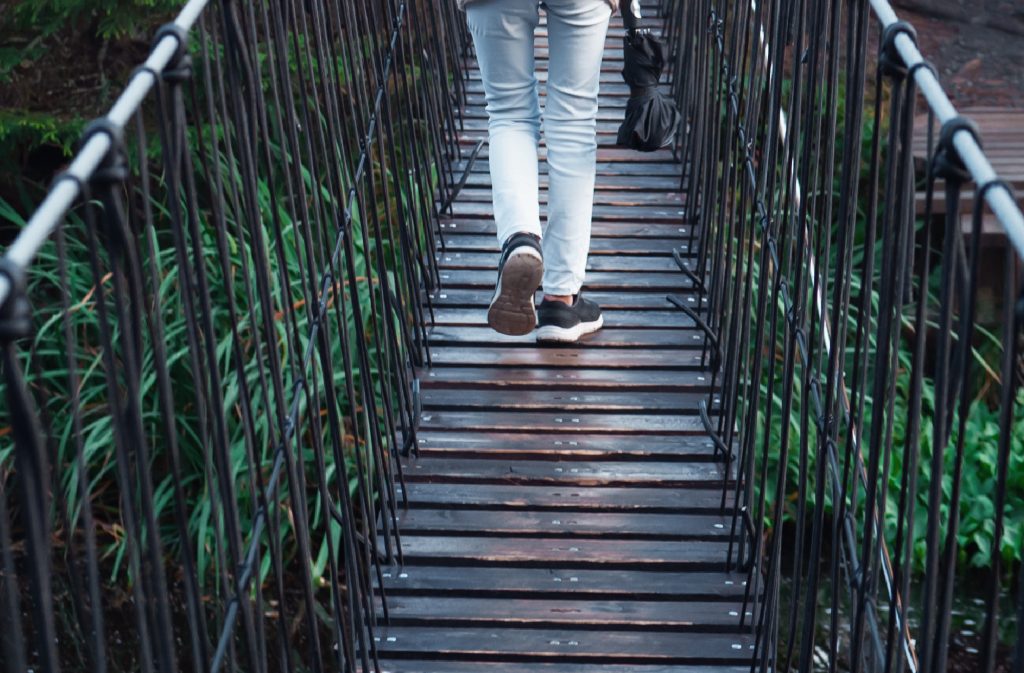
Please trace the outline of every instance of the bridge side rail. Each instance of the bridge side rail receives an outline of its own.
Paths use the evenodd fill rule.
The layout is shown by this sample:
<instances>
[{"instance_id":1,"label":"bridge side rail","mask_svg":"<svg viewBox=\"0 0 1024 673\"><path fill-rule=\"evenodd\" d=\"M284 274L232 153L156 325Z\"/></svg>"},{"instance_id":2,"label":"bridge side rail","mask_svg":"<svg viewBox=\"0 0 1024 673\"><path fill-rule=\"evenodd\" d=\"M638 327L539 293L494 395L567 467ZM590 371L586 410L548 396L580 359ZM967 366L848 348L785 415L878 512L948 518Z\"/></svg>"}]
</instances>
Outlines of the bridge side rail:
<instances>
[{"instance_id":1,"label":"bridge side rail","mask_svg":"<svg viewBox=\"0 0 1024 673\"><path fill-rule=\"evenodd\" d=\"M691 130L677 148L688 165L687 194L701 257L686 271L706 288L700 307L714 339L707 357L720 364L723 406L715 431L739 468L733 525L746 531L747 547L731 550L737 564L749 563L758 634L755 667L760 670L944 671L949 660L953 599L966 583L964 557L987 554L980 630L967 653L974 671L994 671L999 640L999 599L1011 543L1006 528L1021 525L1008 505L1009 466L1019 411L1020 261L1024 253L1024 219L1008 184L999 178L981 148L983 140L973 122L959 115L916 46L914 27L900 20L886 0L667 0L662 4L675 46L673 84ZM968 501L968 477L992 500L980 535L987 550L957 534L977 502ZM928 153L915 163L913 141L917 115L929 115ZM999 251L982 246L982 226L993 219L1011 243ZM915 191L926 190L925 217L915 217ZM932 226L932 211L946 213L941 226ZM996 287L983 287L980 277L997 277ZM938 197L946 200L944 212L932 206Z\"/></svg>"},{"instance_id":2,"label":"bridge side rail","mask_svg":"<svg viewBox=\"0 0 1024 673\"><path fill-rule=\"evenodd\" d=\"M416 442L416 368L429 359L425 339L430 307L422 302L439 281L435 258L437 206L448 194L462 89L466 32L451 2L439 9L417 0L243 2L192 0L157 35L151 52L107 114L86 129L80 149L0 260L0 336L3 346L0 481L0 668L6 671L371 670L377 664L373 623L388 606L373 593L383 565L401 558L395 483L402 479L398 455Z\"/></svg>"}]
</instances>

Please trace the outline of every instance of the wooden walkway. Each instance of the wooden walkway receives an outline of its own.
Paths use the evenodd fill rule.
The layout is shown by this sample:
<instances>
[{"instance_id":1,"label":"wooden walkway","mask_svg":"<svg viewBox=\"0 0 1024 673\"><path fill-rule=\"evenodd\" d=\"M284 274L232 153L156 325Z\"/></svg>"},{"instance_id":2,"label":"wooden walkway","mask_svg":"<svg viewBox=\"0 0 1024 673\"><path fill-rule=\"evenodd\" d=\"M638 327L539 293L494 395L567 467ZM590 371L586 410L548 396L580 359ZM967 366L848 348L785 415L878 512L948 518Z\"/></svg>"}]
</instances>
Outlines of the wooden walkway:
<instances>
[{"instance_id":1,"label":"wooden walkway","mask_svg":"<svg viewBox=\"0 0 1024 673\"><path fill-rule=\"evenodd\" d=\"M434 367L422 372L422 411L419 456L404 463L410 508L400 517L405 564L384 576L391 622L377 632L383 670L395 673L479 673L483 671L567 673L704 673L747 670L753 639L738 628L746 575L724 572L731 519L720 512L722 470L697 417L697 402L707 395L709 376L699 368L702 336L665 298L669 291L692 297L670 254L686 241L679 167L668 151L643 155L613 147L628 92L621 80L621 21L615 19L610 31L604 66L599 127L599 172L587 293L605 309L606 327L574 348L539 348L531 338L503 337L485 326L485 308L493 287L498 251L494 235L486 147L443 228L448 248L439 255L445 289L434 295L437 322L430 332ZM480 72L472 69L463 155L487 132ZM538 33L538 68L546 68L546 31Z\"/></svg>"}]
</instances>

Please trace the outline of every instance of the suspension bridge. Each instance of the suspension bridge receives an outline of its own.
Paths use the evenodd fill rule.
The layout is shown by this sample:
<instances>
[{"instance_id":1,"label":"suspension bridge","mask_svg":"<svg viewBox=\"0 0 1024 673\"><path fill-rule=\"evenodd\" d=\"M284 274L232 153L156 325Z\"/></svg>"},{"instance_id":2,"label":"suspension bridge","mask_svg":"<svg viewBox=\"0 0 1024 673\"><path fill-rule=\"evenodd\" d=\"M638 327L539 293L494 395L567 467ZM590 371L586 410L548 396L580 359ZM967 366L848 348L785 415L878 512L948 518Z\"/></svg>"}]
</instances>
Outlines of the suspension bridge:
<instances>
[{"instance_id":1,"label":"suspension bridge","mask_svg":"<svg viewBox=\"0 0 1024 673\"><path fill-rule=\"evenodd\" d=\"M605 309L605 328L571 347L548 347L488 330L485 317L499 254L493 230L483 87L463 19L452 1L375 0L245 3L193 0L155 36L153 47L107 115L87 128L76 156L4 253L0 274L6 448L0 450L0 637L4 671L386 671L392 673L701 673L751 671L947 671L963 547L957 536L965 480L982 468L964 447L983 405L990 413L991 556L972 671L1021 670L1022 620L1005 614L1003 539L1020 522L1008 504L1019 379L1019 263L1024 251L1024 221L1011 186L991 168L977 126L956 111L916 45L915 32L884 0L644 0L644 10L671 55L662 86L682 111L686 127L672 146L645 155L615 146L630 89L622 81L622 21L613 17L602 67L593 235L585 292ZM1001 276L993 325L979 318L981 265ZM981 236L996 227L1010 242L996 259L982 256ZM535 42L538 80L546 82L549 41L543 21ZM546 203L546 167L541 149L541 203Z\"/></svg>"}]
</instances>

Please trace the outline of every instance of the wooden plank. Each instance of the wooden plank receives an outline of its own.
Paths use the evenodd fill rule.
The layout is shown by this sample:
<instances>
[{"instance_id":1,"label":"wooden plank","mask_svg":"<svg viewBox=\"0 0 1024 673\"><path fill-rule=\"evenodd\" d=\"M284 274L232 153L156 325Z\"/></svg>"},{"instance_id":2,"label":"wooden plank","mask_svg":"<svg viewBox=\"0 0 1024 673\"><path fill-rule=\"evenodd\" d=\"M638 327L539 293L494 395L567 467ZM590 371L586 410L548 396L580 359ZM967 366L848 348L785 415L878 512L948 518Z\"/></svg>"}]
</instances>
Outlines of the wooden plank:
<instances>
[{"instance_id":1,"label":"wooden plank","mask_svg":"<svg viewBox=\"0 0 1024 673\"><path fill-rule=\"evenodd\" d=\"M617 131L622 120L621 116L619 119L607 119L596 122L595 135L595 140L598 148L615 148L620 147L617 138ZM489 139L489 133L486 129L488 120L479 116L465 118L466 129L459 135L459 141L468 145L474 145L481 140ZM546 148L543 136L537 145L541 149Z\"/></svg>"},{"instance_id":2,"label":"wooden plank","mask_svg":"<svg viewBox=\"0 0 1024 673\"><path fill-rule=\"evenodd\" d=\"M662 291L669 292L684 291L693 287L690 279L681 272L669 273L652 273L640 274L628 272L598 272L587 273L585 282L587 289L598 290L606 290L622 288L629 288L650 291ZM496 270L486 270L442 269L439 275L442 286L446 288L493 288L495 284Z\"/></svg>"},{"instance_id":3,"label":"wooden plank","mask_svg":"<svg viewBox=\"0 0 1024 673\"><path fill-rule=\"evenodd\" d=\"M651 633L550 629L487 629L457 628L445 629L443 638L439 638L437 629L429 627L384 627L379 629L379 652L383 658L422 658L427 654L445 658L480 661L509 660L538 662L549 661L569 663L721 664L738 665L749 661L753 640L751 636L735 634Z\"/></svg>"},{"instance_id":4,"label":"wooden plank","mask_svg":"<svg viewBox=\"0 0 1024 673\"><path fill-rule=\"evenodd\" d=\"M606 191L630 191L636 193L642 193L648 191L662 191L680 188L681 179L677 170L663 176L636 174L632 173L613 176L602 176L595 186L595 194L598 195ZM485 162L479 162L472 167L466 181L466 187L490 188L489 164ZM547 170L541 169L539 173L539 186L541 190L546 190L548 186ZM464 172L464 167L450 173L450 182L457 183L462 179Z\"/></svg>"},{"instance_id":5,"label":"wooden plank","mask_svg":"<svg viewBox=\"0 0 1024 673\"><path fill-rule=\"evenodd\" d=\"M1024 145L1024 109L971 107L961 109L961 114L971 118L980 129L986 155L998 153L1009 142L1012 149L1020 150ZM928 143L928 115L919 115L915 120L913 148L915 155L926 156ZM933 126L933 142L938 143L940 125L936 122ZM1024 165L1024 158L1018 154L1018 163ZM610 94L615 90L609 90Z\"/></svg>"},{"instance_id":6,"label":"wooden plank","mask_svg":"<svg viewBox=\"0 0 1024 673\"><path fill-rule=\"evenodd\" d=\"M620 46L623 28L620 17L613 17L609 26L607 46ZM660 29L663 24L663 19L655 15L661 10L652 5L645 13L644 22ZM610 70L606 71L602 70L600 74L601 84L623 82L621 73ZM481 70L475 61L471 61L463 70L469 80L481 80ZM538 44L542 40L549 40L548 28L542 16L541 24L535 29L534 37ZM548 77L547 62L539 63L534 72L540 82L546 82ZM662 78L662 83L667 84L670 80L670 73L664 72Z\"/></svg>"},{"instance_id":7,"label":"wooden plank","mask_svg":"<svg viewBox=\"0 0 1024 673\"><path fill-rule=\"evenodd\" d=\"M590 255L619 255L623 254L640 255L671 255L675 248L689 245L685 240L675 240L624 237L616 239L602 238L591 239ZM449 232L444 235L444 251L449 252L499 252L499 247L493 235L479 236L453 235Z\"/></svg>"},{"instance_id":8,"label":"wooden plank","mask_svg":"<svg viewBox=\"0 0 1024 673\"><path fill-rule=\"evenodd\" d=\"M535 38L535 58L539 65L543 65L549 58L549 52L546 37L546 31L538 26ZM604 51L604 60L606 63L610 61L622 61L624 56L621 42L609 39Z\"/></svg>"},{"instance_id":9,"label":"wooden plank","mask_svg":"<svg viewBox=\"0 0 1024 673\"><path fill-rule=\"evenodd\" d=\"M987 213L982 216L980 238L979 243L982 248L993 247L1001 247L1007 244L1008 239L1006 231L1003 225L995 215L991 213ZM961 215L961 230L965 237L970 237L974 229L974 218L973 214Z\"/></svg>"},{"instance_id":10,"label":"wooden plank","mask_svg":"<svg viewBox=\"0 0 1024 673\"><path fill-rule=\"evenodd\" d=\"M600 71L608 76L612 76L617 73L621 78L622 63L611 59L606 59L601 63ZM546 53L543 59L538 58L535 65L535 72L547 71L548 67L548 59Z\"/></svg>"},{"instance_id":11,"label":"wooden plank","mask_svg":"<svg viewBox=\"0 0 1024 673\"><path fill-rule=\"evenodd\" d=\"M432 351L433 364L445 366L533 367L551 367L562 368L581 367L586 368L676 370L702 368L700 352L680 349L665 349L655 352L616 348L586 348L586 336L577 346L524 349L512 349L501 347L466 347L457 349L439 348Z\"/></svg>"},{"instance_id":12,"label":"wooden plank","mask_svg":"<svg viewBox=\"0 0 1024 673\"><path fill-rule=\"evenodd\" d=\"M596 221L592 223L591 231L592 243L597 239L648 238L675 242L675 248L684 244L689 245L691 236L691 224L684 222L619 222ZM485 236L494 239L496 229L493 221L488 219L446 218L441 221L439 226L446 239L452 234ZM438 253L442 257L453 253L447 249ZM622 255L627 255L628 251L621 251ZM485 253L468 253L472 254L487 254Z\"/></svg>"},{"instance_id":13,"label":"wooden plank","mask_svg":"<svg viewBox=\"0 0 1024 673\"><path fill-rule=\"evenodd\" d=\"M671 206L685 209L686 199L679 192L679 180L675 179L668 187L657 190L614 190L610 188L594 193L594 204L607 207L616 206L622 208L637 206L645 206L655 208L665 208ZM488 181L481 185L465 185L459 193L458 203L493 203L494 193ZM551 194L548 189L548 181L544 180L538 193L538 202L546 207L549 203ZM470 142L472 151L476 143Z\"/></svg>"},{"instance_id":14,"label":"wooden plank","mask_svg":"<svg viewBox=\"0 0 1024 673\"><path fill-rule=\"evenodd\" d=\"M550 568L577 568L678 571L689 570L724 570L728 545L724 542L704 541L700 545L680 542L640 540L575 539L571 540L532 537L499 539L483 537L424 536L405 533L402 537L402 551L406 565L451 565Z\"/></svg>"},{"instance_id":15,"label":"wooden plank","mask_svg":"<svg viewBox=\"0 0 1024 673\"><path fill-rule=\"evenodd\" d=\"M623 96L628 98L630 94L630 88L621 77L611 76L600 76L600 94L605 97L614 96ZM476 78L472 75L467 79L465 90L470 93L481 96L485 91L482 79L478 70ZM545 69L542 76L537 76L540 96L546 96L548 74Z\"/></svg>"},{"instance_id":16,"label":"wooden plank","mask_svg":"<svg viewBox=\"0 0 1024 673\"><path fill-rule=\"evenodd\" d=\"M626 329L611 327L605 327L586 338L585 343L591 347L640 348L653 350L671 348L702 348L704 344L703 333L695 330L669 329ZM536 338L532 333L520 336L502 335L485 326L451 327L436 326L428 329L428 338L432 346L449 346L455 348L470 346L484 346L498 344L514 348L537 348Z\"/></svg>"},{"instance_id":17,"label":"wooden plank","mask_svg":"<svg viewBox=\"0 0 1024 673\"><path fill-rule=\"evenodd\" d=\"M466 113L463 117L464 129L455 140L462 147L474 148L482 140L489 141L489 123L486 113L486 106L481 104L474 104L466 108ZM625 116L623 108L623 114L617 114L613 111L607 111L600 113L595 121L595 138L598 149L605 148L623 149L617 142L617 131ZM546 141L543 133L537 143L538 153L543 152L546 148ZM673 159L682 166L682 157L673 155ZM460 157L467 156L467 152L461 150L456 154ZM664 157L660 157L656 160L664 162ZM681 167L677 174L685 172Z\"/></svg>"},{"instance_id":18,"label":"wooden plank","mask_svg":"<svg viewBox=\"0 0 1024 673\"><path fill-rule=\"evenodd\" d=\"M645 177L651 176L658 177L672 177L675 181L674 186L679 187L679 178L682 167L679 163L656 161L642 161L642 155L639 160L632 162L629 167L629 173L636 176ZM595 170L600 182L605 183L606 178L622 174L624 166L616 162L598 160L595 164ZM462 148L464 155L453 162L452 167L456 174L463 173L473 147ZM473 167L473 171L482 174L489 174L488 157L478 155ZM538 170L543 179L548 173L547 162L539 161Z\"/></svg>"},{"instance_id":19,"label":"wooden plank","mask_svg":"<svg viewBox=\"0 0 1024 673\"><path fill-rule=\"evenodd\" d=\"M487 433L427 430L422 428L417 435L417 448L421 458L445 457L478 458L482 457L533 460L562 461L612 460L619 461L655 459L660 461L671 460L696 462L715 459L709 457L714 446L709 438L696 436L669 436L603 435L581 434L568 437L520 433Z\"/></svg>"},{"instance_id":20,"label":"wooden plank","mask_svg":"<svg viewBox=\"0 0 1024 673\"><path fill-rule=\"evenodd\" d=\"M602 69L600 73L600 85L622 83L623 79L620 71ZM481 71L474 61L464 70L467 80L473 82L481 82ZM546 84L549 75L546 61L538 63L534 71L539 83ZM609 40L621 41L621 26L614 23L614 19L609 28ZM542 24L535 31L535 40L548 39L547 26ZM661 79L663 85L670 85L670 73L664 72ZM645 26L648 21L658 21L645 15Z\"/></svg>"},{"instance_id":21,"label":"wooden plank","mask_svg":"<svg viewBox=\"0 0 1024 673\"><path fill-rule=\"evenodd\" d=\"M587 297L600 305L603 311L610 310L644 310L649 309L678 311L667 299L667 292L650 292L620 288L615 291L587 291ZM488 306L494 290L446 288L435 291L431 298L435 307L458 307L467 308ZM697 299L691 292L676 293L693 300L691 304L697 307Z\"/></svg>"},{"instance_id":22,"label":"wooden plank","mask_svg":"<svg viewBox=\"0 0 1024 673\"><path fill-rule=\"evenodd\" d=\"M622 206L595 204L592 209L592 219L610 222L632 221L639 220L653 222L675 223L680 222L685 213L681 204L670 204L656 205L633 205L627 209ZM450 211L450 216L455 217L494 218L494 213L492 202L480 202L456 200ZM541 220L547 220L546 204L541 206Z\"/></svg>"},{"instance_id":23,"label":"wooden plank","mask_svg":"<svg viewBox=\"0 0 1024 673\"><path fill-rule=\"evenodd\" d=\"M621 255L619 256L600 256L588 259L586 272L622 272L665 273L680 274L681 272L675 260L669 257L657 257ZM474 252L452 252L450 253L439 253L435 257L441 267L447 270L465 269L495 271L498 267L500 253Z\"/></svg>"},{"instance_id":24,"label":"wooden plank","mask_svg":"<svg viewBox=\"0 0 1024 673\"><path fill-rule=\"evenodd\" d=\"M686 600L709 601L742 601L747 589L747 574L709 571L680 573L637 570L564 570L540 568L507 568L424 566L384 570L386 593L393 596L421 596L425 595L503 598L522 598L535 597L549 599L559 597L610 600L622 599L680 601Z\"/></svg>"},{"instance_id":25,"label":"wooden plank","mask_svg":"<svg viewBox=\"0 0 1024 673\"><path fill-rule=\"evenodd\" d=\"M619 84L623 82L622 74L613 70L602 70L599 77L602 88L607 84ZM469 82L478 82L482 81L481 71L475 63L471 63L464 71ZM535 74L539 83L546 84L549 76L546 62L541 62L535 70ZM621 40L621 32L615 33L621 27L612 21L609 31L609 40ZM547 26L541 25L535 31L536 40L547 39ZM662 85L668 85L670 81L670 73L664 72L661 79ZM645 17L645 26L648 21L658 21L649 17Z\"/></svg>"},{"instance_id":26,"label":"wooden plank","mask_svg":"<svg viewBox=\"0 0 1024 673\"><path fill-rule=\"evenodd\" d=\"M623 55L620 41L614 39L614 33L611 29L606 49L602 68L611 72L621 72ZM545 39L547 34L543 26L538 26L535 40L536 69L545 69L549 58L549 54ZM654 14L654 9L649 12Z\"/></svg>"},{"instance_id":27,"label":"wooden plank","mask_svg":"<svg viewBox=\"0 0 1024 673\"><path fill-rule=\"evenodd\" d=\"M945 215L947 208L942 185L937 185L933 196L932 207L932 216ZM961 192L959 212L963 214L969 214L973 212L975 197L973 189L968 188ZM926 210L926 192L922 190L915 193L915 211L917 215L923 215ZM1016 201L1019 207L1024 208L1024 195L1018 191L1016 195ZM1020 181L1013 184L1016 190L1024 189L1024 173ZM1008 177L1003 175L1004 180Z\"/></svg>"},{"instance_id":28,"label":"wooden plank","mask_svg":"<svg viewBox=\"0 0 1024 673\"><path fill-rule=\"evenodd\" d=\"M403 475L407 484L425 482L438 483L485 484L558 485L585 487L609 487L636 486L666 488L707 487L712 488L721 487L724 467L714 462L673 462L635 461L628 462L538 461L494 458L490 459L433 458L427 459L406 459Z\"/></svg>"},{"instance_id":29,"label":"wooden plank","mask_svg":"<svg viewBox=\"0 0 1024 673\"><path fill-rule=\"evenodd\" d=\"M595 186L595 194L600 194L605 191L623 191L627 190L639 193L647 191L662 191L679 188L681 178L676 170L663 176L636 174L623 174L616 176L602 176ZM475 164L467 178L466 187L490 187L489 166L487 162ZM548 179L546 171L542 169L539 173L539 185L541 190L546 190L548 186ZM463 168L452 172L450 180L456 183L460 181L464 172Z\"/></svg>"},{"instance_id":30,"label":"wooden plank","mask_svg":"<svg viewBox=\"0 0 1024 673\"><path fill-rule=\"evenodd\" d=\"M639 192L631 191L618 192L612 191L604 191L595 195L594 203L609 206L628 207L640 205L646 205L663 208L669 205L677 205L681 207L685 204L686 199L676 190L678 184L671 190ZM461 190L458 197L458 202L469 202L492 203L493 193L490 188L476 188L468 187ZM549 203L549 193L547 188L539 191L539 202L545 204Z\"/></svg>"},{"instance_id":31,"label":"wooden plank","mask_svg":"<svg viewBox=\"0 0 1024 673\"><path fill-rule=\"evenodd\" d=\"M704 392L708 390L711 378L708 374L695 371L650 371L590 369L526 368L453 367L435 366L427 372L421 372L421 384L424 389L448 387L456 387L461 389L500 388L511 390L528 389L547 389L581 391L607 389L635 391L669 391L683 389Z\"/></svg>"},{"instance_id":32,"label":"wooden plank","mask_svg":"<svg viewBox=\"0 0 1024 673\"><path fill-rule=\"evenodd\" d=\"M482 95L474 98L472 105L467 105L463 114L464 118L475 118L486 119L487 117ZM612 108L606 107L597 111L596 118L598 121L621 122L624 117L624 108ZM625 157L607 157L603 160L610 161L620 161ZM617 67L621 70L621 64Z\"/></svg>"},{"instance_id":33,"label":"wooden plank","mask_svg":"<svg viewBox=\"0 0 1024 673\"><path fill-rule=\"evenodd\" d=\"M671 149L662 149L651 152L641 153L631 149L616 147L598 147L596 153L596 162L611 162L623 164L627 166L636 163L648 164L657 163L664 163L678 167L679 165ZM618 109L611 109L607 107L598 111L598 119L623 120L626 103L624 99L614 99L622 102ZM485 115L483 97L469 95L467 102L471 105L477 105L479 111ZM538 152L539 161L546 161L546 151L542 145ZM489 147L485 144L481 151L479 156L483 158L489 158Z\"/></svg>"},{"instance_id":34,"label":"wooden plank","mask_svg":"<svg viewBox=\"0 0 1024 673\"><path fill-rule=\"evenodd\" d=\"M598 94L599 111L598 118L616 119L621 122L624 118L629 96L617 91L602 91ZM467 106L475 111L486 110L486 97L481 89L474 91L468 88L465 99ZM545 87L540 88L539 99L543 108L547 97Z\"/></svg>"},{"instance_id":35,"label":"wooden plank","mask_svg":"<svg viewBox=\"0 0 1024 673\"><path fill-rule=\"evenodd\" d=\"M678 222L687 214L681 203L650 204L636 204L628 206L595 203L592 210L592 217L596 220L607 222L637 221L644 222L663 222L669 225ZM456 200L449 212L449 217L477 217L494 218L495 212L491 201L468 201ZM548 203L542 203L540 208L542 221L548 219Z\"/></svg>"},{"instance_id":36,"label":"wooden plank","mask_svg":"<svg viewBox=\"0 0 1024 673\"><path fill-rule=\"evenodd\" d=\"M505 599L499 602L481 598L393 597L388 600L389 624L393 626L432 626L436 628L539 628L638 631L655 632L659 631L717 633L736 633L745 630L740 624L739 612L750 613L739 603L726 603L687 601L679 602L624 600L587 600Z\"/></svg>"},{"instance_id":37,"label":"wooden plank","mask_svg":"<svg viewBox=\"0 0 1024 673\"><path fill-rule=\"evenodd\" d=\"M630 392L522 391L513 396L505 390L477 390L468 395L466 390L450 389L424 391L420 397L424 411L476 410L480 411L523 410L553 412L600 411L605 413L644 412L660 411L665 413L688 414L698 413L699 403L703 401L714 409L716 397L709 401L708 396L697 393L656 393Z\"/></svg>"},{"instance_id":38,"label":"wooden plank","mask_svg":"<svg viewBox=\"0 0 1024 673\"><path fill-rule=\"evenodd\" d=\"M489 431L514 431L570 435L581 433L627 433L637 435L661 434L666 435L705 434L704 427L696 414L634 414L572 411L568 412L490 411L429 411L421 414L421 427L428 429L451 429Z\"/></svg>"},{"instance_id":39,"label":"wooden plank","mask_svg":"<svg viewBox=\"0 0 1024 673\"><path fill-rule=\"evenodd\" d=\"M430 483L411 484L408 493L410 507L466 509L481 508L510 510L639 512L690 513L720 510L722 501L721 488L666 489L635 486L625 487L588 487L571 484L552 486L527 486L517 485Z\"/></svg>"},{"instance_id":40,"label":"wooden plank","mask_svg":"<svg viewBox=\"0 0 1024 673\"><path fill-rule=\"evenodd\" d=\"M637 329L692 328L695 324L689 317L673 307L665 310L633 311L614 309L602 307L602 312L604 319L604 329ZM478 308L435 308L433 322L435 326L474 326L481 327L486 325L486 308L482 305ZM693 332L690 340L703 343L703 338L699 332Z\"/></svg>"},{"instance_id":41,"label":"wooden plank","mask_svg":"<svg viewBox=\"0 0 1024 673\"><path fill-rule=\"evenodd\" d=\"M474 113L464 117L464 124L480 128L463 132L458 138L452 162L446 161L444 167L450 170L453 162L471 159L477 147L483 140L485 148L488 141L487 120L485 115ZM620 148L616 143L617 130L622 118L597 120L595 138L598 149L610 148ZM661 190L638 190L640 194L649 191L678 191L686 188L690 175L690 164L680 160L675 163L676 169L664 173L675 178L674 183ZM642 158L630 164L630 172L635 165L638 175L658 176L659 172L654 167L667 164L664 160L651 163L644 163ZM538 158L538 176L543 181L538 185L545 190L547 186L545 167L549 168L544 158ZM482 147L471 170L480 174L485 172L478 169L476 165L486 165L490 158L484 155ZM545 157L546 145L543 138L538 142L538 157ZM604 184L600 190L595 187L595 195L615 190ZM668 202L670 203L679 199L685 204L686 198L685 192ZM490 188L489 183L480 186L486 189ZM616 162L608 162L614 166Z\"/></svg>"},{"instance_id":42,"label":"wooden plank","mask_svg":"<svg viewBox=\"0 0 1024 673\"><path fill-rule=\"evenodd\" d=\"M474 106L473 110L477 113L463 119L466 128L458 138L458 143L470 146L475 146L480 140L489 140L488 119L478 114L479 106ZM615 148L620 147L617 141L617 131L622 122L623 116L608 115L610 118L595 121L595 140L598 148ZM547 147L543 135L538 143L538 151L542 150Z\"/></svg>"},{"instance_id":43,"label":"wooden plank","mask_svg":"<svg viewBox=\"0 0 1024 673\"><path fill-rule=\"evenodd\" d=\"M608 664L581 664L577 663L563 664L556 663L479 661L456 661L386 660L381 661L382 673L480 673L484 671L491 673L749 673L749 665L744 667L691 665L633 664L622 665Z\"/></svg>"},{"instance_id":44,"label":"wooden plank","mask_svg":"<svg viewBox=\"0 0 1024 673\"><path fill-rule=\"evenodd\" d=\"M622 60L621 39L616 40L616 25L610 24L608 49L614 49L611 55L606 55L601 65L600 71L602 82L609 82L622 81ZM535 38L538 51L535 61L534 73L538 75L547 74L549 70L550 64L548 49L548 33L542 24L536 29ZM479 70L473 70L477 74L476 78L479 79ZM664 76L662 81L666 82Z\"/></svg>"},{"instance_id":45,"label":"wooden plank","mask_svg":"<svg viewBox=\"0 0 1024 673\"><path fill-rule=\"evenodd\" d=\"M671 329L675 333L679 348L700 347L703 342L703 333L692 329L693 321L680 310L673 308L665 310L619 310L605 306L598 301L604 321L603 330L633 330L640 339L643 331ZM465 342L454 340L453 335L458 339L471 336L472 332L452 332L452 328L483 330L487 322L486 303L476 308L434 308L434 327L428 329L436 334L438 344L460 346L473 342L473 338ZM491 343L534 343L534 336L514 337L503 335L494 339ZM615 335L599 337L595 335L586 342L592 345L614 345ZM668 306L667 293L662 298ZM675 292L682 297L687 295L682 292ZM588 297L596 301L591 294L587 293Z\"/></svg>"},{"instance_id":46,"label":"wooden plank","mask_svg":"<svg viewBox=\"0 0 1024 673\"><path fill-rule=\"evenodd\" d=\"M731 517L717 515L610 513L589 513L555 514L540 512L510 512L491 510L414 509L400 513L399 521L403 534L426 535L466 535L500 537L532 537L637 539L689 541L728 539L731 535Z\"/></svg>"}]
</instances>

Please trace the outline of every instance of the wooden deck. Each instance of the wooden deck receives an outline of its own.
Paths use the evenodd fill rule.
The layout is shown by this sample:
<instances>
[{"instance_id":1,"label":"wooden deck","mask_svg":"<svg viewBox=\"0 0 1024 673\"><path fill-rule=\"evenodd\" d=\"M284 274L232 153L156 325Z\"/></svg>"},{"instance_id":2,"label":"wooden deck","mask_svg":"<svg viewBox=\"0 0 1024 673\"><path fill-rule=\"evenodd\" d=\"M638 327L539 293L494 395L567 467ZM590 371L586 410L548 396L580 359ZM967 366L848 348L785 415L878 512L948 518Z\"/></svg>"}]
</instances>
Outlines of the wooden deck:
<instances>
[{"instance_id":1,"label":"wooden deck","mask_svg":"<svg viewBox=\"0 0 1024 673\"><path fill-rule=\"evenodd\" d=\"M668 292L694 297L670 253L687 241L679 167L667 150L645 156L613 147L628 92L621 82L621 21L614 20L602 78L599 166L592 249L586 293L604 307L607 327L575 347L539 348L531 338L503 337L485 327L485 308L493 288L498 252L492 221L486 147L443 228L448 246L439 256L445 288L434 295L437 323L430 331L434 367L423 372L419 456L404 463L410 508L400 516L405 564L384 575L391 621L377 632L383 670L395 673L479 673L483 671L561 673L704 673L746 670L754 639L739 626L746 575L725 572L732 520L719 510L723 473L697 415L698 401L707 397L710 377L701 367L702 334L665 299ZM472 70L463 154L487 131L480 74ZM546 36L542 25L538 40L539 68L545 68Z\"/></svg>"},{"instance_id":2,"label":"wooden deck","mask_svg":"<svg viewBox=\"0 0 1024 673\"><path fill-rule=\"evenodd\" d=\"M1015 109L984 107L973 107L961 109L960 114L973 120L978 124L985 153L993 168L1014 190L1019 204L1024 208L1024 109ZM924 175L925 163L928 159L928 115L920 115L915 121L913 150L917 163L918 176ZM961 209L965 227L969 228L974 202L975 183L968 182L961 196ZM944 217L946 206L943 196L944 180L938 179L931 211L937 217ZM1006 239L1000 228L991 215L987 213L986 234ZM916 215L924 215L926 199L925 191L921 188L916 195ZM938 141L940 127L936 122L933 126L933 143Z\"/></svg>"}]
</instances>

